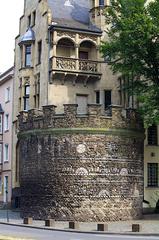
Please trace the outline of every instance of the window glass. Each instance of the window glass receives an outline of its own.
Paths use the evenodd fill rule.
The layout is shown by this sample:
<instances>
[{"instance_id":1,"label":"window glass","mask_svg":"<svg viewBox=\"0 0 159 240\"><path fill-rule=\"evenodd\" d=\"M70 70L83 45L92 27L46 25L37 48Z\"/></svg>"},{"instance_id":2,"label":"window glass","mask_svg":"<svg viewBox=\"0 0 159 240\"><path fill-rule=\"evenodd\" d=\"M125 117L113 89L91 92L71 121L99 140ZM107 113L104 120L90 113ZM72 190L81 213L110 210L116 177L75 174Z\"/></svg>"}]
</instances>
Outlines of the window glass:
<instances>
[{"instance_id":1,"label":"window glass","mask_svg":"<svg viewBox=\"0 0 159 240\"><path fill-rule=\"evenodd\" d=\"M148 168L148 187L158 187L158 163L148 163L147 170Z\"/></svg>"},{"instance_id":2,"label":"window glass","mask_svg":"<svg viewBox=\"0 0 159 240\"><path fill-rule=\"evenodd\" d=\"M9 160L9 145L7 144L5 144L4 149L4 162Z\"/></svg>"},{"instance_id":3,"label":"window glass","mask_svg":"<svg viewBox=\"0 0 159 240\"><path fill-rule=\"evenodd\" d=\"M25 66L28 67L26 66L31 66L31 45L27 45L26 47L25 45Z\"/></svg>"},{"instance_id":4,"label":"window glass","mask_svg":"<svg viewBox=\"0 0 159 240\"><path fill-rule=\"evenodd\" d=\"M5 131L9 130L9 114L6 114L5 116L4 129Z\"/></svg>"},{"instance_id":5,"label":"window glass","mask_svg":"<svg viewBox=\"0 0 159 240\"><path fill-rule=\"evenodd\" d=\"M2 144L0 144L0 165L2 162Z\"/></svg>"},{"instance_id":6,"label":"window glass","mask_svg":"<svg viewBox=\"0 0 159 240\"><path fill-rule=\"evenodd\" d=\"M30 90L30 86L28 85L26 85L25 88L24 102L24 110L28 111L30 109L29 100Z\"/></svg>"},{"instance_id":7,"label":"window glass","mask_svg":"<svg viewBox=\"0 0 159 240\"><path fill-rule=\"evenodd\" d=\"M28 18L28 27L32 26L31 25L31 15L29 15Z\"/></svg>"},{"instance_id":8,"label":"window glass","mask_svg":"<svg viewBox=\"0 0 159 240\"><path fill-rule=\"evenodd\" d=\"M100 91L96 91L96 103L99 104L100 104Z\"/></svg>"},{"instance_id":9,"label":"window glass","mask_svg":"<svg viewBox=\"0 0 159 240\"><path fill-rule=\"evenodd\" d=\"M104 103L105 111L111 104L111 90L105 90L104 93Z\"/></svg>"},{"instance_id":10,"label":"window glass","mask_svg":"<svg viewBox=\"0 0 159 240\"><path fill-rule=\"evenodd\" d=\"M5 102L9 102L10 100L10 87L9 87L5 89Z\"/></svg>"},{"instance_id":11,"label":"window glass","mask_svg":"<svg viewBox=\"0 0 159 240\"><path fill-rule=\"evenodd\" d=\"M42 41L39 41L38 44L38 64L42 63L41 62L42 48Z\"/></svg>"},{"instance_id":12,"label":"window glass","mask_svg":"<svg viewBox=\"0 0 159 240\"><path fill-rule=\"evenodd\" d=\"M35 25L36 17L36 11L34 11L33 14L33 25Z\"/></svg>"},{"instance_id":13,"label":"window glass","mask_svg":"<svg viewBox=\"0 0 159 240\"><path fill-rule=\"evenodd\" d=\"M3 117L2 119L2 114L0 114L0 133L1 135L3 130L2 127L3 129L2 121Z\"/></svg>"},{"instance_id":14,"label":"window glass","mask_svg":"<svg viewBox=\"0 0 159 240\"><path fill-rule=\"evenodd\" d=\"M158 144L157 133L157 126L155 125L153 125L149 127L147 132L148 136L148 145L157 145Z\"/></svg>"},{"instance_id":15,"label":"window glass","mask_svg":"<svg viewBox=\"0 0 159 240\"><path fill-rule=\"evenodd\" d=\"M99 6L104 6L104 1L106 0L99 0Z\"/></svg>"}]
</instances>

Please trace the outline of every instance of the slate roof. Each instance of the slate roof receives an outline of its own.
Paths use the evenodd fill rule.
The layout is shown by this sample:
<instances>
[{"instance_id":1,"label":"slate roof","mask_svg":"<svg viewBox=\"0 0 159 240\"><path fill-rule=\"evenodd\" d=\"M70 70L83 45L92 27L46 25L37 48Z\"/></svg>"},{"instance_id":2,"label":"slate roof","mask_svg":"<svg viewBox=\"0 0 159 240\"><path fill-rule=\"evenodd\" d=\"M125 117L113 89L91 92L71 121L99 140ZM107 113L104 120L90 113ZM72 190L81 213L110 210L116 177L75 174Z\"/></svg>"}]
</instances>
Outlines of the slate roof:
<instances>
[{"instance_id":1,"label":"slate roof","mask_svg":"<svg viewBox=\"0 0 159 240\"><path fill-rule=\"evenodd\" d=\"M93 31L101 33L101 30L97 27L93 25L90 21L89 13L90 7L89 0L70 0L70 2L72 6L66 6L65 3L66 0L48 0L48 4L52 12L53 18L53 22L57 24L53 26L59 26L63 27L74 28L84 30Z\"/></svg>"},{"instance_id":2,"label":"slate roof","mask_svg":"<svg viewBox=\"0 0 159 240\"><path fill-rule=\"evenodd\" d=\"M29 27L25 34L21 37L20 42L21 43L29 41L30 42L31 41L35 41L35 34L31 27Z\"/></svg>"}]
</instances>

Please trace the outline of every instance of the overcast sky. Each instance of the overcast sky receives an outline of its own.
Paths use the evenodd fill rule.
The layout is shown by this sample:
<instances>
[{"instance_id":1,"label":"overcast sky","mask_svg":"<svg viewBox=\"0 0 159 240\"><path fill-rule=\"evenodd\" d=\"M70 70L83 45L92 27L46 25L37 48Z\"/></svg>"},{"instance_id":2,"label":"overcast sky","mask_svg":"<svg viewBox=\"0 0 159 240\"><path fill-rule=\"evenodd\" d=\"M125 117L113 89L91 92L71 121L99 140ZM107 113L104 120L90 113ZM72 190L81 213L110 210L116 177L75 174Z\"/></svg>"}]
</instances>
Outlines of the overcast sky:
<instances>
[{"instance_id":1,"label":"overcast sky","mask_svg":"<svg viewBox=\"0 0 159 240\"><path fill-rule=\"evenodd\" d=\"M14 38L18 35L19 31L19 19L23 13L24 0L6 0L1 3L0 12L0 61L0 70L1 74L3 72L12 66L13 66L14 62Z\"/></svg>"}]
</instances>

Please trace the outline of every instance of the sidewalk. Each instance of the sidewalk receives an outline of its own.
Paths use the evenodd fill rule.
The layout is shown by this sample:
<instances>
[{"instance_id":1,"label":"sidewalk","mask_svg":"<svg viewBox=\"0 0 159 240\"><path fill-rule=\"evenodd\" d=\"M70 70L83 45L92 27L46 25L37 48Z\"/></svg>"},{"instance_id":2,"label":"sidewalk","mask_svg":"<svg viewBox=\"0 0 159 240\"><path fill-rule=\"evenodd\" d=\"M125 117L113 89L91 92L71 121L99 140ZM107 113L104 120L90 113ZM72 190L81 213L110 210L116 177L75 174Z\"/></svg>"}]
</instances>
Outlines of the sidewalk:
<instances>
[{"instance_id":1,"label":"sidewalk","mask_svg":"<svg viewBox=\"0 0 159 240\"><path fill-rule=\"evenodd\" d=\"M108 232L111 233L130 233L132 230L132 224L141 224L141 232L139 233L148 234L158 234L159 236L159 215L145 215L143 220L131 221L111 222L107 222L108 226ZM22 226L24 226L23 221L24 220L20 218L20 213L9 210L8 212L9 214L9 222L10 224L14 224ZM97 223L93 222L94 223L81 223L80 222L78 231L89 232L96 231L97 227ZM57 221L52 229L63 230L69 230L69 223L67 222ZM7 211L5 210L0 210L0 223L7 223ZM45 223L44 221L40 221L34 220L32 226L34 227L45 228Z\"/></svg>"}]
</instances>

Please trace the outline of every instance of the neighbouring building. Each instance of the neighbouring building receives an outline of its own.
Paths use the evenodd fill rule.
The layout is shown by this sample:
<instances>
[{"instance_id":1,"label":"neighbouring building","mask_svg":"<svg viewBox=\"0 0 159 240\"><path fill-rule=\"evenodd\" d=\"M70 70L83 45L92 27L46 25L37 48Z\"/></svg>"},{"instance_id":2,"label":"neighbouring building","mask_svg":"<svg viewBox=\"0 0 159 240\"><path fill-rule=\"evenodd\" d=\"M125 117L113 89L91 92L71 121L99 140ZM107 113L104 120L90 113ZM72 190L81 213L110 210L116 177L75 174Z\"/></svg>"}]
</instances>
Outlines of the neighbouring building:
<instances>
[{"instance_id":1,"label":"neighbouring building","mask_svg":"<svg viewBox=\"0 0 159 240\"><path fill-rule=\"evenodd\" d=\"M0 202L2 203L11 202L12 184L12 170L11 172L12 164L12 96L13 82L14 68L12 67L0 75Z\"/></svg>"},{"instance_id":2,"label":"neighbouring building","mask_svg":"<svg viewBox=\"0 0 159 240\"><path fill-rule=\"evenodd\" d=\"M136 219L140 218L142 213L143 189L143 129L138 117L133 110L124 108L132 107L132 101L122 91L122 80L117 76L113 76L107 64L108 59L102 57L99 50L101 41L107 37L105 31L105 18L103 14L104 8L111 2L103 0L24 0L24 14L20 19L20 31L15 42L15 71L13 95L13 178L13 199L16 203L20 196L23 216L31 215L35 218L53 217L64 220L73 219L83 221L98 221Z\"/></svg>"},{"instance_id":3,"label":"neighbouring building","mask_svg":"<svg viewBox=\"0 0 159 240\"><path fill-rule=\"evenodd\" d=\"M144 184L145 188L144 189L144 197L145 201L144 206L144 211L147 212L153 212L159 200L159 141L159 126L155 125L153 125L147 129L144 150L144 177L145 181Z\"/></svg>"}]
</instances>

